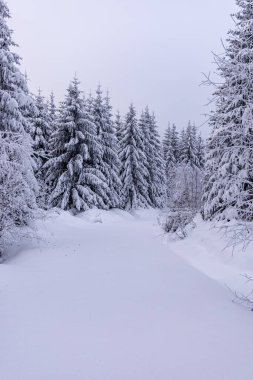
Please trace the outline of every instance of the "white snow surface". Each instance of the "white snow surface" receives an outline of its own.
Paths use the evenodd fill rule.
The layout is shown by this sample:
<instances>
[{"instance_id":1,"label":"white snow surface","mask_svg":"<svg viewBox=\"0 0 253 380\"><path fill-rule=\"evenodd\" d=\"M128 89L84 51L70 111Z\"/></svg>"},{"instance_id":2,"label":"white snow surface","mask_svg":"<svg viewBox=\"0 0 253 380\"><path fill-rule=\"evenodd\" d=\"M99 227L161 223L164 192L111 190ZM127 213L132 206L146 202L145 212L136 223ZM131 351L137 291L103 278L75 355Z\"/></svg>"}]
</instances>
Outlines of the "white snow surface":
<instances>
[{"instance_id":1,"label":"white snow surface","mask_svg":"<svg viewBox=\"0 0 253 380\"><path fill-rule=\"evenodd\" d=\"M241 245L235 246L231 246L230 239L223 230L222 224L203 222L201 216L195 218L196 228L191 232L186 240L179 240L171 245L170 237L167 234L164 239L165 243L170 245L170 248L176 253L197 269L211 278L220 282L229 289L234 297L234 301L238 301L235 296L235 293L245 296L251 293L253 289L253 282L248 282L247 277L253 278L253 241L245 250ZM253 294L251 298L253 301Z\"/></svg>"},{"instance_id":2,"label":"white snow surface","mask_svg":"<svg viewBox=\"0 0 253 380\"><path fill-rule=\"evenodd\" d=\"M18 255L0 265L0 380L214 380L251 380L253 375L252 353L253 349L253 314L247 309L232 302L232 295L224 285L227 281L233 286L242 269L246 269L242 258L225 258L224 253L219 256L223 242L218 233L199 221L198 226L188 239L180 242L173 242L164 237L156 221L157 211L142 211L131 214L117 210L106 212L92 210L75 217L66 212L53 213L46 219L38 223L38 240L24 243ZM247 256L247 267L253 260L248 249Z\"/></svg>"}]
</instances>

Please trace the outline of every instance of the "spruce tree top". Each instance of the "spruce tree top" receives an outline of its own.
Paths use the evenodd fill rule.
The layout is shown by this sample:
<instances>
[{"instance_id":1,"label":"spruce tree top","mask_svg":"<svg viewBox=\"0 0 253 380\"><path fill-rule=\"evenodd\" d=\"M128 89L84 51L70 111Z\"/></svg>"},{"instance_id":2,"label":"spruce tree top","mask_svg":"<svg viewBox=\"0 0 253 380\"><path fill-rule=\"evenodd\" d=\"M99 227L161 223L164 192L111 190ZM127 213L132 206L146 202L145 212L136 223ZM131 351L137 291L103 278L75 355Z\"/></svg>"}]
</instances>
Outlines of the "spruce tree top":
<instances>
[{"instance_id":1,"label":"spruce tree top","mask_svg":"<svg viewBox=\"0 0 253 380\"><path fill-rule=\"evenodd\" d=\"M49 116L48 111L47 105L45 101L45 99L42 95L41 90L39 90L37 95L35 99L35 103L37 108L37 114L32 121L33 126L32 130L33 146L35 150L41 150L39 149L45 150L51 133Z\"/></svg>"},{"instance_id":2,"label":"spruce tree top","mask_svg":"<svg viewBox=\"0 0 253 380\"><path fill-rule=\"evenodd\" d=\"M53 92L50 94L50 98L48 104L48 110L51 121L52 123L55 120L56 114L57 109L55 103L55 96Z\"/></svg>"}]
</instances>

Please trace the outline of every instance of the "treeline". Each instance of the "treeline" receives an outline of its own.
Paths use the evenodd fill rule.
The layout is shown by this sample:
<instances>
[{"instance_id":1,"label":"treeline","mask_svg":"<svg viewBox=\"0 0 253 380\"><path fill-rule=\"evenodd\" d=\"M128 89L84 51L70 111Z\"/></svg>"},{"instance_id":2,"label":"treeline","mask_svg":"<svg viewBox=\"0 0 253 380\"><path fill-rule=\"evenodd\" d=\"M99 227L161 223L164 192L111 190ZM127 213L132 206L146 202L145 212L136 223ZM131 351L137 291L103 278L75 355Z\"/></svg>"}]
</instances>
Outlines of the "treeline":
<instances>
[{"instance_id":1,"label":"treeline","mask_svg":"<svg viewBox=\"0 0 253 380\"><path fill-rule=\"evenodd\" d=\"M179 134L175 127L168 127L162 146L154 115L146 108L138 119L134 106L130 105L128 114L122 119L119 112L114 119L108 93L104 96L100 85L93 97L91 93L87 99L82 96L76 77L69 86L65 99L60 105L59 109L55 106L53 93L49 101L45 100L40 93L35 97L36 115L30 119L32 128L33 149L36 166L35 174L41 188L39 199L41 207L57 207L75 212L84 211L90 208L95 207L102 209L121 208L128 210L148 207L161 208L168 206L172 208L190 208L196 210L200 210L202 190L202 181L204 165L204 143L195 126L190 124Z\"/></svg>"},{"instance_id":2,"label":"treeline","mask_svg":"<svg viewBox=\"0 0 253 380\"><path fill-rule=\"evenodd\" d=\"M146 108L138 120L134 106L130 105L128 114L122 119L118 113L115 119L113 114L108 93L104 95L100 85L94 96L90 95L85 99L80 89L78 81L76 77L71 83L67 91L65 99L61 103L59 109L55 106L53 93L49 102L44 99L40 92L35 98L35 112L34 116L29 115L31 127L33 154L35 164L35 175L40 185L40 193L39 198L40 206L45 208L58 207L64 210L70 210L76 213L94 207L102 209L118 208L131 209L153 207L162 208L166 204L164 163L160 140L154 115Z\"/></svg>"}]
</instances>

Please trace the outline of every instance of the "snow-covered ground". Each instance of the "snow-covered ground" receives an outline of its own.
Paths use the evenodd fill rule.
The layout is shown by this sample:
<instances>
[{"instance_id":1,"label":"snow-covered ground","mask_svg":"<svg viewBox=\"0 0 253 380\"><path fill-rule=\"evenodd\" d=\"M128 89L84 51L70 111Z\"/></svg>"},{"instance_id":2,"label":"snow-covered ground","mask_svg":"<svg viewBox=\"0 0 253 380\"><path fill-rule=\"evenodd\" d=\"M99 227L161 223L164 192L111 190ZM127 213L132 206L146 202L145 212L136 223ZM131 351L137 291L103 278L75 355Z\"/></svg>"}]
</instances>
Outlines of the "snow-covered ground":
<instances>
[{"instance_id":1,"label":"snow-covered ground","mask_svg":"<svg viewBox=\"0 0 253 380\"><path fill-rule=\"evenodd\" d=\"M253 280L253 242L244 250L239 245L234 247L229 244L229 239L223 229L212 223L204 222L199 215L195 220L196 224L196 228L191 232L186 240L179 240L171 244L170 236L166 234L164 238L165 244L170 244L170 249L180 256L197 269L211 278L220 282L231 291L231 296L236 302L240 302L234 294L246 296L253 290L253 282L249 282L246 277L251 277ZM253 296L250 297L253 301Z\"/></svg>"},{"instance_id":2,"label":"snow-covered ground","mask_svg":"<svg viewBox=\"0 0 253 380\"><path fill-rule=\"evenodd\" d=\"M232 296L224 284L235 285L238 277L248 269L253 260L248 249L245 258L231 258L228 253L221 253L222 240L215 231L210 231L207 224L198 223L198 227L186 241L172 242L164 237L156 222L157 213L153 211L137 212L133 215L120 211L102 212L93 210L74 218L68 213L53 214L46 220L38 223L39 240L27 244L18 255L0 266L0 380L206 380L251 380L253 375L253 363L252 359L253 345L252 312L232 302Z\"/></svg>"}]
</instances>

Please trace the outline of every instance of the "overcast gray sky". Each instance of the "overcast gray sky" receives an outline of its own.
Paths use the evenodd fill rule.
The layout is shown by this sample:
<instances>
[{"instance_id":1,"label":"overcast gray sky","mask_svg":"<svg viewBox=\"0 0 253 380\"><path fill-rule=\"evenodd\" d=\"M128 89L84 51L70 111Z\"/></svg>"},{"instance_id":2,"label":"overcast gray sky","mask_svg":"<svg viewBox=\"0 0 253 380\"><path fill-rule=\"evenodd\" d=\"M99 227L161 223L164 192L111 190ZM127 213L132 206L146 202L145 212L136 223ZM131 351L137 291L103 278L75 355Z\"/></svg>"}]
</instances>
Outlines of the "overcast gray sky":
<instances>
[{"instance_id":1,"label":"overcast gray sky","mask_svg":"<svg viewBox=\"0 0 253 380\"><path fill-rule=\"evenodd\" d=\"M213 70L211 51L222 52L221 38L225 39L227 31L233 24L230 15L236 8L234 0L81 0L8 0L12 16L11 25L14 30L15 41L20 45L18 50L23 59L22 67L27 71L30 81L30 88L34 92L40 87L47 96L53 89L58 100L63 97L69 82L76 72L82 83L82 88L88 92L100 82L104 88L110 91L114 108L124 113L132 101L140 111L147 104L154 110L162 130L166 127L168 121L175 122L180 129L189 119L200 125L204 120L203 114L208 110L204 106L208 100L210 89L198 86L203 79L201 73Z\"/></svg>"}]
</instances>

